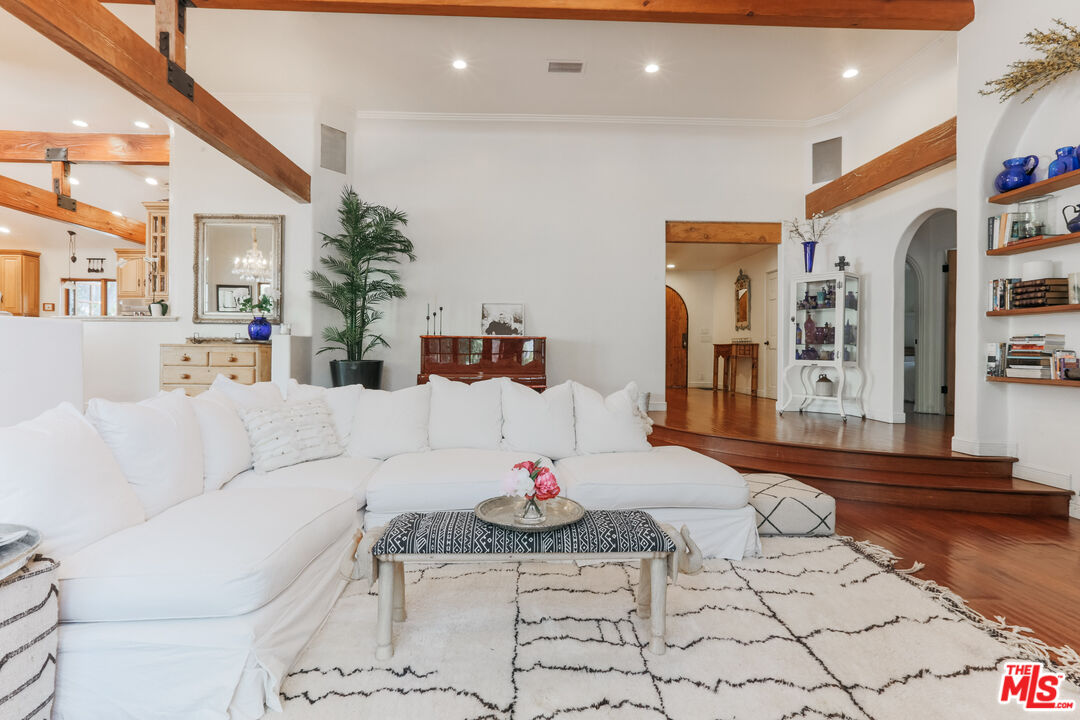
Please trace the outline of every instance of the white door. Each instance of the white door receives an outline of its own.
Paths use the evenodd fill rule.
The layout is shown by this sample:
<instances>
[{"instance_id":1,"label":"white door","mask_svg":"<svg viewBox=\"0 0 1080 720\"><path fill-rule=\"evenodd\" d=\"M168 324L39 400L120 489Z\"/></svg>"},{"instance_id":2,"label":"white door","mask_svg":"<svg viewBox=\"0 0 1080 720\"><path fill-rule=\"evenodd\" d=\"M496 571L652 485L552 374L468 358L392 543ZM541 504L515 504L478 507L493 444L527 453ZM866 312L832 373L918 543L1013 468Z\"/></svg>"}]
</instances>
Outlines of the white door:
<instances>
[{"instance_id":1,"label":"white door","mask_svg":"<svg viewBox=\"0 0 1080 720\"><path fill-rule=\"evenodd\" d=\"M766 318L765 323L766 333L765 352L764 356L765 396L773 399L777 399L778 363L778 275L776 270L766 273Z\"/></svg>"}]
</instances>

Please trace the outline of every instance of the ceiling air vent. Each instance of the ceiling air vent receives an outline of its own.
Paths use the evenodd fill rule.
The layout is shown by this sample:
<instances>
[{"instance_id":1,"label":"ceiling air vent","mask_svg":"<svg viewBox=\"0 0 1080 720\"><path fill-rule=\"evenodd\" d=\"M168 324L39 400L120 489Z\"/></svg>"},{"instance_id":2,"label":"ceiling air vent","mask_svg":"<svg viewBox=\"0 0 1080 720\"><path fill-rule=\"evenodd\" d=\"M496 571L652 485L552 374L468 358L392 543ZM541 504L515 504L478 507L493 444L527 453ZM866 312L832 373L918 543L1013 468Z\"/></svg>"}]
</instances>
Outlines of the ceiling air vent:
<instances>
[{"instance_id":1,"label":"ceiling air vent","mask_svg":"<svg viewBox=\"0 0 1080 720\"><path fill-rule=\"evenodd\" d=\"M583 62L579 61L548 61L548 73L560 73L579 74L583 72Z\"/></svg>"}]
</instances>

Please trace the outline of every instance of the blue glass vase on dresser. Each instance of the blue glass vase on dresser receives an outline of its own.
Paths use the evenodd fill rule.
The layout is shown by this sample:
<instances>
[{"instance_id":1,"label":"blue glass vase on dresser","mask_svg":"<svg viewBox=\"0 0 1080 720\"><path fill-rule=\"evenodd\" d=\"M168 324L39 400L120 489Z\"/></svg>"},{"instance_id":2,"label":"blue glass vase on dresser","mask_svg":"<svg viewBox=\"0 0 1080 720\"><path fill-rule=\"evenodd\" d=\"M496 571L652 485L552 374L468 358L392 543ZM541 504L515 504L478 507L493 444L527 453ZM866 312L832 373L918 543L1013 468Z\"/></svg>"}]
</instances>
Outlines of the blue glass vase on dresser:
<instances>
[{"instance_id":1,"label":"blue glass vase on dresser","mask_svg":"<svg viewBox=\"0 0 1080 720\"><path fill-rule=\"evenodd\" d=\"M248 324L248 332L249 338L253 341L265 341L270 338L272 330L272 325L262 316L257 316Z\"/></svg>"},{"instance_id":2,"label":"blue glass vase on dresser","mask_svg":"<svg viewBox=\"0 0 1080 720\"><path fill-rule=\"evenodd\" d=\"M1037 156L1031 155L1026 157L1012 158L1003 162L1005 169L995 178L995 187L1000 194L1029 185L1034 179L1034 172L1040 162Z\"/></svg>"},{"instance_id":3,"label":"blue glass vase on dresser","mask_svg":"<svg viewBox=\"0 0 1080 720\"><path fill-rule=\"evenodd\" d=\"M1070 172L1080 169L1080 160L1076 156L1077 148L1073 146L1066 146L1056 150L1057 159L1050 164L1048 172L1048 178L1052 178Z\"/></svg>"}]
</instances>

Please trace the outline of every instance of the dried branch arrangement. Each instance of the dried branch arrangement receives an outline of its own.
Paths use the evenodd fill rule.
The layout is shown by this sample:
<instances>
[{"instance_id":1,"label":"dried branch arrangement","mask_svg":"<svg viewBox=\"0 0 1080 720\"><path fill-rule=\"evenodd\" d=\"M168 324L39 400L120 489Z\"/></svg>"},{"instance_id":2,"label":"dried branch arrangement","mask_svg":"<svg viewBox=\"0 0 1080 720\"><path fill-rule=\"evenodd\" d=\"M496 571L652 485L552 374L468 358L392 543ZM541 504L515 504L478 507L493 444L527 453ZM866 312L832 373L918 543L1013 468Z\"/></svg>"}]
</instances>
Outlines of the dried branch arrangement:
<instances>
[{"instance_id":1,"label":"dried branch arrangement","mask_svg":"<svg viewBox=\"0 0 1080 720\"><path fill-rule=\"evenodd\" d=\"M1010 64L1010 71L1002 77L985 83L988 89L979 90L981 95L999 95L1001 103L1033 87L1023 102L1029 101L1040 91L1067 74L1080 70L1080 30L1060 19L1055 19L1053 28L1047 31L1034 30L1027 33L1021 44L1039 51L1044 57L1032 60L1020 60Z\"/></svg>"},{"instance_id":2,"label":"dried branch arrangement","mask_svg":"<svg viewBox=\"0 0 1080 720\"><path fill-rule=\"evenodd\" d=\"M839 217L839 213L826 216L820 212L815 214L808 221L802 221L797 218L788 223L790 237L797 242L820 242Z\"/></svg>"}]
</instances>

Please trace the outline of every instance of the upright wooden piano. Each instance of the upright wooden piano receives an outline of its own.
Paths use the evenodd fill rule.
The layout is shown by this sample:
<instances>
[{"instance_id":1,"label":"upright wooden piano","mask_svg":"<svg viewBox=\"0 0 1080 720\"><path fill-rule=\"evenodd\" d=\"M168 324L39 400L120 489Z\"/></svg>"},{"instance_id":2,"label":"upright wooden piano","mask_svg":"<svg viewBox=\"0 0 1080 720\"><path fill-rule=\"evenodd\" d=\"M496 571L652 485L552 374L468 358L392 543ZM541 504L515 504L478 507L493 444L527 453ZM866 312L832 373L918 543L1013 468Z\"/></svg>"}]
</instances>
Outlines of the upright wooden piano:
<instances>
[{"instance_id":1,"label":"upright wooden piano","mask_svg":"<svg viewBox=\"0 0 1080 720\"><path fill-rule=\"evenodd\" d=\"M533 336L465 336L421 335L420 371L417 378L417 384L427 383L430 375L438 375L452 380L470 383L497 377L506 377L539 391L546 389L546 338Z\"/></svg>"}]
</instances>

